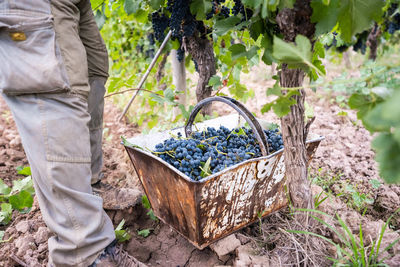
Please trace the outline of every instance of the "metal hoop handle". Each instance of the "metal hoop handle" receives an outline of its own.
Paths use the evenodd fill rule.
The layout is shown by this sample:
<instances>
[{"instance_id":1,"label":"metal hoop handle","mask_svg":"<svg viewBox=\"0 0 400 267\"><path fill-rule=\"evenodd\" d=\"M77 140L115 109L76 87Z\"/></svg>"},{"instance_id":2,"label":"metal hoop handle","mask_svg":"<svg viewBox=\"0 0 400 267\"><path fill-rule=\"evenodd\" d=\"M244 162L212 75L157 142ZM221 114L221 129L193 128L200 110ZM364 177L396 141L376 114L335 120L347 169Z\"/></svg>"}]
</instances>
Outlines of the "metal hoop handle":
<instances>
[{"instance_id":1,"label":"metal hoop handle","mask_svg":"<svg viewBox=\"0 0 400 267\"><path fill-rule=\"evenodd\" d=\"M267 138L261 126L257 120L245 106L236 100L232 98L223 96L213 96L215 97L210 97L202 100L195 106L190 115L185 126L185 130L186 138L192 134L192 127L194 120L201 108L210 103L215 101L222 102L230 106L234 109L245 119L252 129L260 146L261 152L263 156L267 156L269 153Z\"/></svg>"}]
</instances>

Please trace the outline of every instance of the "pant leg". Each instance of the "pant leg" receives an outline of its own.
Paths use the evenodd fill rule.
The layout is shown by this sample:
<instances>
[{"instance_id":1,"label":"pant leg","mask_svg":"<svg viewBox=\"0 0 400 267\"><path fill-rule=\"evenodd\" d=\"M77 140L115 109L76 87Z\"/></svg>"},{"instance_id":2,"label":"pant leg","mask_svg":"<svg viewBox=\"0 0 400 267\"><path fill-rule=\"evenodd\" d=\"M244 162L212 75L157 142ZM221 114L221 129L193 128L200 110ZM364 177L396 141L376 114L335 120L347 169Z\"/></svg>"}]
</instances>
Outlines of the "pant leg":
<instances>
[{"instance_id":1,"label":"pant leg","mask_svg":"<svg viewBox=\"0 0 400 267\"><path fill-rule=\"evenodd\" d=\"M92 159L92 177L91 184L95 183L101 179L101 171L103 163L102 138L103 126L103 117L104 103L105 85L108 75L108 55L107 50L96 23L94 17L90 2L89 0L81 0L77 5L80 11L79 30L79 36L85 48L87 59L90 90L88 100L88 108L91 118L89 124Z\"/></svg>"},{"instance_id":2,"label":"pant leg","mask_svg":"<svg viewBox=\"0 0 400 267\"><path fill-rule=\"evenodd\" d=\"M92 173L91 184L95 183L101 179L101 172L103 164L103 152L102 148L103 126L103 116L104 104L105 84L106 78L100 77L89 77L90 90L88 100L88 110L90 115L89 128L90 135L91 157L91 169Z\"/></svg>"},{"instance_id":3,"label":"pant leg","mask_svg":"<svg viewBox=\"0 0 400 267\"><path fill-rule=\"evenodd\" d=\"M49 239L50 261L56 266L87 266L91 264L102 250L115 239L112 222L102 208L102 199L92 194L90 183L91 175L91 156L89 138L89 131L87 125L90 117L87 111L86 101L77 96L64 94L39 94L14 97L3 95L14 116L31 169L36 192L44 221L50 229L57 235Z\"/></svg>"}]
</instances>

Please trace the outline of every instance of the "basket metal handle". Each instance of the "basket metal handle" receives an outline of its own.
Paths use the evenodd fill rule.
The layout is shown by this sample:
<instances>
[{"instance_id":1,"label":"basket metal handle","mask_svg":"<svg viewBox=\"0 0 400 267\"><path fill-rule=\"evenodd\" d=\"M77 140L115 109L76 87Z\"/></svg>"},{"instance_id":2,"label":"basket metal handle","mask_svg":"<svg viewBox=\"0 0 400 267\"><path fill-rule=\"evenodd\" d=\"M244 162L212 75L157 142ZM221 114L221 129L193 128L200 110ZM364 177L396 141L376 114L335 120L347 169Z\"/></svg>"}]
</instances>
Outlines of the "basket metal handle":
<instances>
[{"instance_id":1,"label":"basket metal handle","mask_svg":"<svg viewBox=\"0 0 400 267\"><path fill-rule=\"evenodd\" d=\"M245 119L252 129L260 146L261 152L263 156L267 156L269 153L267 138L261 126L257 120L245 106L236 100L232 98L223 96L216 96L212 97L209 97L198 102L192 111L187 122L185 126L185 130L186 138L192 134L192 127L194 120L201 108L210 103L215 101L222 102L230 106L234 109Z\"/></svg>"}]
</instances>

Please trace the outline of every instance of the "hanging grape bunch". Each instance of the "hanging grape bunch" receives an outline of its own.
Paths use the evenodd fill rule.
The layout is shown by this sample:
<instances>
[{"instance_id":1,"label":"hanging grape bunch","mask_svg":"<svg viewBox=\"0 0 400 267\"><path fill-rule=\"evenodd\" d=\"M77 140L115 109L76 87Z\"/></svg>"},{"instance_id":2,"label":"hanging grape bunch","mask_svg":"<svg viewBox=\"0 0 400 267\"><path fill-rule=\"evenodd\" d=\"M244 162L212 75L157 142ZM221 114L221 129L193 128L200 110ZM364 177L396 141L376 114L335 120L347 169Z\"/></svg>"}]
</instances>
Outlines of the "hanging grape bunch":
<instances>
[{"instance_id":1,"label":"hanging grape bunch","mask_svg":"<svg viewBox=\"0 0 400 267\"><path fill-rule=\"evenodd\" d=\"M253 130L244 127L231 130L222 126L217 130L209 126L205 131L193 133L190 138L185 138L179 133L177 138L171 138L166 140L162 143L156 145L156 149L153 153L194 180L199 180L207 176L244 161L253 158L261 157L261 151L258 142L253 133ZM264 130L267 137L270 154L283 148L283 139L277 128L274 130Z\"/></svg>"},{"instance_id":2,"label":"hanging grape bunch","mask_svg":"<svg viewBox=\"0 0 400 267\"><path fill-rule=\"evenodd\" d=\"M400 11L398 8L398 4L396 3L392 3L390 7L388 9L385 17L386 17L385 25L386 29L386 31L390 34L394 34L396 30L397 31L400 30Z\"/></svg>"}]
</instances>

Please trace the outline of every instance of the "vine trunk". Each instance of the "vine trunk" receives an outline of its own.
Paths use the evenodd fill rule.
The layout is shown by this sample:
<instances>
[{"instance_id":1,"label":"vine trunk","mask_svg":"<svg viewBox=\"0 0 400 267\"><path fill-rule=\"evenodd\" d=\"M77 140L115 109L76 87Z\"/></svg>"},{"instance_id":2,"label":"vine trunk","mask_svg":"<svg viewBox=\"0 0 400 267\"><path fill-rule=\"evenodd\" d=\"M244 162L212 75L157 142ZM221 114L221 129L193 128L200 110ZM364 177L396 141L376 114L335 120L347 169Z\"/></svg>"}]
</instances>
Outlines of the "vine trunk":
<instances>
[{"instance_id":1,"label":"vine trunk","mask_svg":"<svg viewBox=\"0 0 400 267\"><path fill-rule=\"evenodd\" d=\"M305 90L299 90L297 95L292 96L296 101L295 105L291 106L290 113L281 119L281 125L283 138L285 147L284 152L285 165L290 197L294 208L313 208L312 196L310 183L308 179L306 146L305 145L306 137L309 125L305 126L305 111L304 107L305 95ZM312 8L310 6L310 0L297 0L293 9L286 8L280 11L277 17L277 22L285 41L289 42L293 42L298 34L304 35L312 41L315 31L315 24L311 23ZM286 64L282 64L280 75L280 83L282 87L301 87L305 76L304 70L298 69L289 69ZM297 218L301 223L305 224L309 223L307 214L298 214Z\"/></svg>"},{"instance_id":2,"label":"vine trunk","mask_svg":"<svg viewBox=\"0 0 400 267\"><path fill-rule=\"evenodd\" d=\"M198 35L196 32L193 36L186 38L185 42L186 52L187 50L197 64L198 68L199 78L198 83L196 89L196 93L197 101L200 101L210 96L212 91L212 87L208 85L209 81L212 76L216 74L216 66L215 59L212 42L207 38L203 38ZM202 109L202 113L210 115L211 113L211 105L209 104Z\"/></svg>"}]
</instances>

